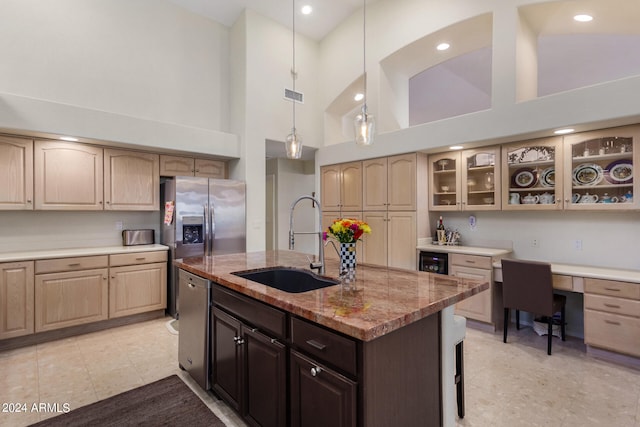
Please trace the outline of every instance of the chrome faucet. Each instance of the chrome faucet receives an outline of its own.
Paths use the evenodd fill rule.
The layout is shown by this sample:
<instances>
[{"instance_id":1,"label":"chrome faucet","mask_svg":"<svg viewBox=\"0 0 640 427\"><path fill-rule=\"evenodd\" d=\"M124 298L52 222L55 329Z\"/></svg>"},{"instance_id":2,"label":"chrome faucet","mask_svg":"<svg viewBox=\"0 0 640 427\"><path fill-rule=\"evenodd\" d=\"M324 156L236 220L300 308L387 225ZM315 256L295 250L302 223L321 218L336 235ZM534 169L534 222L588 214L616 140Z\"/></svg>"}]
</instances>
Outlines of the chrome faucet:
<instances>
[{"instance_id":1,"label":"chrome faucet","mask_svg":"<svg viewBox=\"0 0 640 427\"><path fill-rule=\"evenodd\" d=\"M324 274L325 272L324 250L322 226L322 210L318 201L318 200L311 196L302 195L292 203L290 210L289 233L289 250L294 250L295 240L295 234L318 234L318 261L314 262L310 261L310 269L317 269L319 274ZM305 199L311 200L314 203L318 210L318 218L319 230L316 232L311 231L307 232L294 232L293 227L293 216L295 207L300 201Z\"/></svg>"}]
</instances>

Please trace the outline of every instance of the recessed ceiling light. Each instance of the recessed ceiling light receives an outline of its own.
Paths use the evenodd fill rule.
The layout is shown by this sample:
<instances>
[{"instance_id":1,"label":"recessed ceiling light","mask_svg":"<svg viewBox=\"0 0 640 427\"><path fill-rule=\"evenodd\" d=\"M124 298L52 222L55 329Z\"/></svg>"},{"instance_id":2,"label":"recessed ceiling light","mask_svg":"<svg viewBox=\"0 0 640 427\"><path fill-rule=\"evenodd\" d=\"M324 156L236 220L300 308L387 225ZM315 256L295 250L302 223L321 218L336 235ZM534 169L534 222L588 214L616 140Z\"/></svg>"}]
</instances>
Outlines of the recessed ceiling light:
<instances>
[{"instance_id":1,"label":"recessed ceiling light","mask_svg":"<svg viewBox=\"0 0 640 427\"><path fill-rule=\"evenodd\" d=\"M354 96L354 100L356 101L360 101L364 99L364 94L362 93L358 93Z\"/></svg>"},{"instance_id":2,"label":"recessed ceiling light","mask_svg":"<svg viewBox=\"0 0 640 427\"><path fill-rule=\"evenodd\" d=\"M438 43L437 48L436 46L437 50L442 51L449 49L450 45L449 43L444 42L439 44Z\"/></svg>"},{"instance_id":3,"label":"recessed ceiling light","mask_svg":"<svg viewBox=\"0 0 640 427\"><path fill-rule=\"evenodd\" d=\"M312 13L313 9L311 5L303 5L301 9L301 13L305 15L308 15Z\"/></svg>"},{"instance_id":4,"label":"recessed ceiling light","mask_svg":"<svg viewBox=\"0 0 640 427\"><path fill-rule=\"evenodd\" d=\"M580 22L589 22L593 20L593 18L591 15L583 14L578 14L573 17L574 20Z\"/></svg>"},{"instance_id":5,"label":"recessed ceiling light","mask_svg":"<svg viewBox=\"0 0 640 427\"><path fill-rule=\"evenodd\" d=\"M457 145L453 145L455 146L450 146L449 149L452 150L460 150L464 148L463 146Z\"/></svg>"},{"instance_id":6,"label":"recessed ceiling light","mask_svg":"<svg viewBox=\"0 0 640 427\"><path fill-rule=\"evenodd\" d=\"M65 136L59 137L60 140L75 142L79 141L78 140L77 138Z\"/></svg>"},{"instance_id":7,"label":"recessed ceiling light","mask_svg":"<svg viewBox=\"0 0 640 427\"><path fill-rule=\"evenodd\" d=\"M561 135L570 133L574 132L574 129L570 128L564 128L566 129L561 129L554 131L554 134Z\"/></svg>"}]
</instances>

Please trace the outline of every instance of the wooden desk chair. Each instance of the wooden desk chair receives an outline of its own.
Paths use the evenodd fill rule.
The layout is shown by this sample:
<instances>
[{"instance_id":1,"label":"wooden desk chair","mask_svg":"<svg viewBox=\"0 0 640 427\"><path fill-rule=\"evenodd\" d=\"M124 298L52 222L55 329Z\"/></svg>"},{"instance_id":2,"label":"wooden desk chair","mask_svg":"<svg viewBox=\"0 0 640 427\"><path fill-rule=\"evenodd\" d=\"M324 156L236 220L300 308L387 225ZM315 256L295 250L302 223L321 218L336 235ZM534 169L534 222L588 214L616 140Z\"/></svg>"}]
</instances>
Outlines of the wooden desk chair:
<instances>
[{"instance_id":1,"label":"wooden desk chair","mask_svg":"<svg viewBox=\"0 0 640 427\"><path fill-rule=\"evenodd\" d=\"M565 316L566 296L553 293L551 267L549 263L507 259L502 259L503 291L504 323L504 334L503 343L507 342L507 333L510 316L509 309L516 309L516 327L520 330L519 317L520 310L547 317L548 321L548 344L547 353L551 356L553 315L557 312L561 312L561 337L565 342Z\"/></svg>"}]
</instances>

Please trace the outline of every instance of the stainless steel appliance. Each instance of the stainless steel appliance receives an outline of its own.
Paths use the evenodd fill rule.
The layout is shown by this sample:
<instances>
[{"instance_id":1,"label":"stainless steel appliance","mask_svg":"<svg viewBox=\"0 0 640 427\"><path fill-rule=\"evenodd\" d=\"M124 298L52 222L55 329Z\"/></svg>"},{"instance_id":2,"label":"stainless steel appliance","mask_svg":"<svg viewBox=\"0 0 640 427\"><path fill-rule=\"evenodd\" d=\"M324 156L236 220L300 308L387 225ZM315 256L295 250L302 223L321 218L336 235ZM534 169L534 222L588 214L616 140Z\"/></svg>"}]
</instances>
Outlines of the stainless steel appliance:
<instances>
[{"instance_id":1,"label":"stainless steel appliance","mask_svg":"<svg viewBox=\"0 0 640 427\"><path fill-rule=\"evenodd\" d=\"M183 270L179 270L179 284L181 303L181 309L179 323L179 348L178 352L179 366L188 372L193 379L205 390L210 389L209 368L210 337L209 339L211 281L192 274Z\"/></svg>"},{"instance_id":2,"label":"stainless steel appliance","mask_svg":"<svg viewBox=\"0 0 640 427\"><path fill-rule=\"evenodd\" d=\"M169 246L168 274L167 311L173 317L179 318L179 304L178 269L173 264L174 259L245 252L246 248L245 191L245 183L241 181L192 177L166 178L161 185L162 206L165 210L164 220L161 226L161 243ZM167 206L173 204L173 215L166 215Z\"/></svg>"},{"instance_id":3,"label":"stainless steel appliance","mask_svg":"<svg viewBox=\"0 0 640 427\"><path fill-rule=\"evenodd\" d=\"M448 275L448 254L446 253L429 252L421 251L419 258L419 270L434 273Z\"/></svg>"},{"instance_id":4,"label":"stainless steel appliance","mask_svg":"<svg viewBox=\"0 0 640 427\"><path fill-rule=\"evenodd\" d=\"M153 229L138 229L136 230L123 230L122 234L123 242L124 246L142 245L155 244L155 239L154 237L155 233Z\"/></svg>"}]
</instances>

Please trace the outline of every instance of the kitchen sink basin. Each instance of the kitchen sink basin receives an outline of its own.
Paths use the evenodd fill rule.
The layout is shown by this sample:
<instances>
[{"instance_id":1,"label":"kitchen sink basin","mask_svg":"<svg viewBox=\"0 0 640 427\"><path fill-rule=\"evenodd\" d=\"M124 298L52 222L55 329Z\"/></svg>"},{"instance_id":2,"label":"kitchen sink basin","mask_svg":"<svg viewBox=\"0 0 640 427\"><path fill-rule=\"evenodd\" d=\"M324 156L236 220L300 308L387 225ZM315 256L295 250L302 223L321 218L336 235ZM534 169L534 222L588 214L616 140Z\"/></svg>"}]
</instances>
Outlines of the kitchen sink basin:
<instances>
[{"instance_id":1,"label":"kitchen sink basin","mask_svg":"<svg viewBox=\"0 0 640 427\"><path fill-rule=\"evenodd\" d=\"M258 270L242 271L231 273L237 276L275 288L290 293L300 293L332 286L339 284L340 281L316 275L312 272L306 270L287 267L275 267Z\"/></svg>"}]
</instances>

